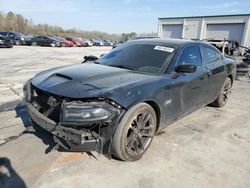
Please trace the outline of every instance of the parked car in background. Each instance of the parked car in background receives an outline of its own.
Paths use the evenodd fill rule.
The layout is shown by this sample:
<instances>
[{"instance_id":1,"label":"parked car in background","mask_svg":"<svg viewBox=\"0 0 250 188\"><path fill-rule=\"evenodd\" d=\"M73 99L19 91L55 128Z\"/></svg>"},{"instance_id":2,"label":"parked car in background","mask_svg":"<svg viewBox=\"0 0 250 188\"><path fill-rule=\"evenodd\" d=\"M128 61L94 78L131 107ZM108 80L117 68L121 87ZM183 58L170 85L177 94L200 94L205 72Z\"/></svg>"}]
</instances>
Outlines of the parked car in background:
<instances>
[{"instance_id":1,"label":"parked car in background","mask_svg":"<svg viewBox=\"0 0 250 188\"><path fill-rule=\"evenodd\" d=\"M52 37L60 41L63 47L73 47L73 42L70 41L65 39L65 38L57 36L54 36Z\"/></svg>"},{"instance_id":2,"label":"parked car in background","mask_svg":"<svg viewBox=\"0 0 250 188\"><path fill-rule=\"evenodd\" d=\"M59 40L53 38L48 36L37 36L31 39L31 45L34 46L41 46L56 47L60 47L62 46Z\"/></svg>"},{"instance_id":3,"label":"parked car in background","mask_svg":"<svg viewBox=\"0 0 250 188\"><path fill-rule=\"evenodd\" d=\"M18 45L29 45L30 43L30 38L26 36L25 37L22 33L14 32L0 32L0 35L8 37L11 39L13 44Z\"/></svg>"},{"instance_id":4,"label":"parked car in background","mask_svg":"<svg viewBox=\"0 0 250 188\"><path fill-rule=\"evenodd\" d=\"M13 44L10 38L5 36L0 35L0 48L12 48L13 46Z\"/></svg>"},{"instance_id":5,"label":"parked car in background","mask_svg":"<svg viewBox=\"0 0 250 188\"><path fill-rule=\"evenodd\" d=\"M72 151L97 151L101 153L112 154L125 161L134 161L140 159L147 150L156 134L178 119L208 104L218 107L223 107L229 98L236 74L236 66L234 60L224 57L218 49L206 43L176 39L146 39L129 41L119 46L99 59L92 57L93 61L80 64L55 68L41 72L24 85L24 94L29 114L34 123L34 127L40 126L54 135L54 140L61 146Z\"/></svg>"},{"instance_id":6,"label":"parked car in background","mask_svg":"<svg viewBox=\"0 0 250 188\"><path fill-rule=\"evenodd\" d=\"M83 43L84 42L86 47L93 46L93 45L92 41L88 39L82 38Z\"/></svg>"},{"instance_id":7,"label":"parked car in background","mask_svg":"<svg viewBox=\"0 0 250 188\"><path fill-rule=\"evenodd\" d=\"M79 40L84 44L81 46L86 47L89 45L86 43L86 39L85 41L84 39L79 37L80 38L76 38Z\"/></svg>"},{"instance_id":8,"label":"parked car in background","mask_svg":"<svg viewBox=\"0 0 250 188\"><path fill-rule=\"evenodd\" d=\"M83 47L84 45L83 41L82 41L79 39L78 38L66 37L65 39L72 42L74 47Z\"/></svg>"},{"instance_id":9,"label":"parked car in background","mask_svg":"<svg viewBox=\"0 0 250 188\"><path fill-rule=\"evenodd\" d=\"M105 44L105 46L113 46L113 42L109 40L103 40Z\"/></svg>"},{"instance_id":10,"label":"parked car in background","mask_svg":"<svg viewBox=\"0 0 250 188\"><path fill-rule=\"evenodd\" d=\"M92 42L94 46L103 46L105 44L103 42L97 39L91 39Z\"/></svg>"}]
</instances>

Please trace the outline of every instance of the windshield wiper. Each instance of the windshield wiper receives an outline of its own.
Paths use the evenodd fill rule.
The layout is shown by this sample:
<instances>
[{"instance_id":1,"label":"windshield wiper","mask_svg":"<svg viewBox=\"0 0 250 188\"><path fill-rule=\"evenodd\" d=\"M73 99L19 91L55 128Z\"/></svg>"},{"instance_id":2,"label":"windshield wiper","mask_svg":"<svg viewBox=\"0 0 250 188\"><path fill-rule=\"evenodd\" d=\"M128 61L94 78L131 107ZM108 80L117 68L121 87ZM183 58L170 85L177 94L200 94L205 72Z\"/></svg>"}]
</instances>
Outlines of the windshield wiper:
<instances>
[{"instance_id":1,"label":"windshield wiper","mask_svg":"<svg viewBox=\"0 0 250 188\"><path fill-rule=\"evenodd\" d=\"M134 69L127 67L126 67L122 65L108 65L108 66L120 68L124 69L133 70L134 70Z\"/></svg>"}]
</instances>

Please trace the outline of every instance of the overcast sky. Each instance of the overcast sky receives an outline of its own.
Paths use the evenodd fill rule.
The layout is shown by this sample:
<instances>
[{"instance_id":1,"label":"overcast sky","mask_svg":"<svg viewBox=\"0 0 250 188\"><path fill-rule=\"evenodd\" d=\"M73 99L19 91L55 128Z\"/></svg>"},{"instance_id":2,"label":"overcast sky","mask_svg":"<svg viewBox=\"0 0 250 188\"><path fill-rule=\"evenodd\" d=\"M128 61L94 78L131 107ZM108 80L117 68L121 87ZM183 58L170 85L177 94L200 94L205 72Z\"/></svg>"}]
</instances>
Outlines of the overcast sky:
<instances>
[{"instance_id":1,"label":"overcast sky","mask_svg":"<svg viewBox=\"0 0 250 188\"><path fill-rule=\"evenodd\" d=\"M227 0L211 0L207 1L199 0L121 0L0 0L0 11L7 13L8 11L12 11L16 13L20 13L29 19L32 19L35 24L44 23L61 26L67 29L70 28L75 28L88 31L95 30L111 33L135 32L139 33L146 32L157 32L157 18L160 17L186 16L209 15L234 14L245 13L250 13L250 0L233 1Z\"/></svg>"}]
</instances>

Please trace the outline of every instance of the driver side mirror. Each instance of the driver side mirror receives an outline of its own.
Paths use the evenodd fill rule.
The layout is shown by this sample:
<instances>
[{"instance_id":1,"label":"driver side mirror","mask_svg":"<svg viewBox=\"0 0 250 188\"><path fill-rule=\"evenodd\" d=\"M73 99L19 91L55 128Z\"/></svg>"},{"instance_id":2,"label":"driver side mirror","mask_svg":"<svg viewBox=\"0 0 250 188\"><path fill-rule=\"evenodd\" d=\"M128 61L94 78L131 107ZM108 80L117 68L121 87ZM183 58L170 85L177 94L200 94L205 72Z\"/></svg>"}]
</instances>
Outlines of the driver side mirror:
<instances>
[{"instance_id":1,"label":"driver side mirror","mask_svg":"<svg viewBox=\"0 0 250 188\"><path fill-rule=\"evenodd\" d=\"M81 63L84 63L88 61L95 61L99 58L98 57L91 55L87 56L84 56L84 61Z\"/></svg>"},{"instance_id":2,"label":"driver side mirror","mask_svg":"<svg viewBox=\"0 0 250 188\"><path fill-rule=\"evenodd\" d=\"M175 68L175 72L180 73L192 73L196 72L197 68L195 65L187 64L182 64L184 65L179 65Z\"/></svg>"}]
</instances>

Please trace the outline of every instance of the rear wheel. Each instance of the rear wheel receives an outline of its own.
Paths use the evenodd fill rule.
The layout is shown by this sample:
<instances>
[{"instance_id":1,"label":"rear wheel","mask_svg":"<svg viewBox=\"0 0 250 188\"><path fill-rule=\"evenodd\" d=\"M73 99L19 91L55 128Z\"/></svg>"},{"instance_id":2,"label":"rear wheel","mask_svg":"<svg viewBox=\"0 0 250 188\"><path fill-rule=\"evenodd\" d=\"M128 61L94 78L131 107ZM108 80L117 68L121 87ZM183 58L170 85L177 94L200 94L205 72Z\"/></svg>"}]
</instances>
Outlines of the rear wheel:
<instances>
[{"instance_id":1,"label":"rear wheel","mask_svg":"<svg viewBox=\"0 0 250 188\"><path fill-rule=\"evenodd\" d=\"M17 46L21 45L21 41L20 40L16 40L15 43L15 45L19 45Z\"/></svg>"},{"instance_id":2,"label":"rear wheel","mask_svg":"<svg viewBox=\"0 0 250 188\"><path fill-rule=\"evenodd\" d=\"M212 106L217 107L221 107L225 106L226 102L227 103L230 93L231 95L232 82L230 78L228 76L224 83L220 91L220 93L218 97L215 101L211 103Z\"/></svg>"},{"instance_id":3,"label":"rear wheel","mask_svg":"<svg viewBox=\"0 0 250 188\"><path fill-rule=\"evenodd\" d=\"M149 147L153 139L156 129L157 120L155 112L153 108L149 105L145 103L139 103L127 111L122 120L118 126L116 131L114 135L113 144L113 153L119 158L125 161L134 161L140 159Z\"/></svg>"}]
</instances>

